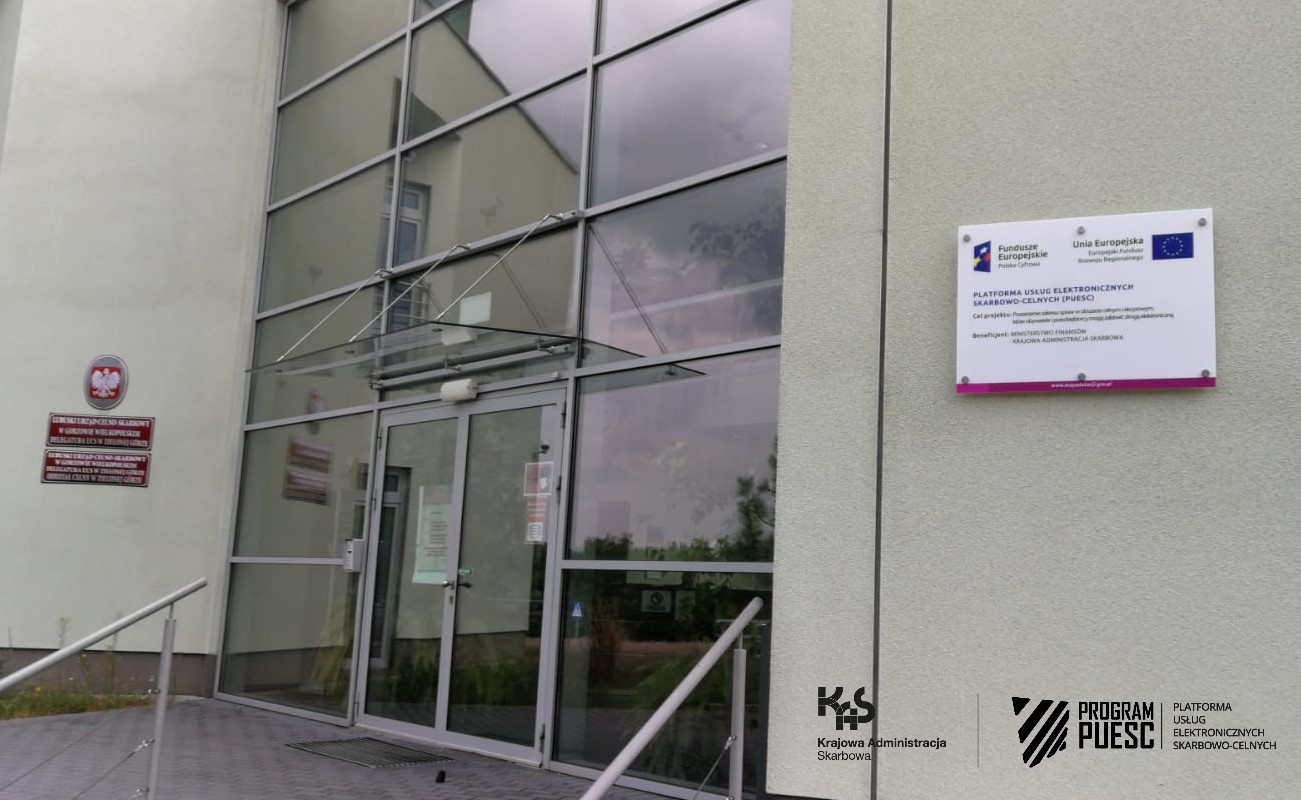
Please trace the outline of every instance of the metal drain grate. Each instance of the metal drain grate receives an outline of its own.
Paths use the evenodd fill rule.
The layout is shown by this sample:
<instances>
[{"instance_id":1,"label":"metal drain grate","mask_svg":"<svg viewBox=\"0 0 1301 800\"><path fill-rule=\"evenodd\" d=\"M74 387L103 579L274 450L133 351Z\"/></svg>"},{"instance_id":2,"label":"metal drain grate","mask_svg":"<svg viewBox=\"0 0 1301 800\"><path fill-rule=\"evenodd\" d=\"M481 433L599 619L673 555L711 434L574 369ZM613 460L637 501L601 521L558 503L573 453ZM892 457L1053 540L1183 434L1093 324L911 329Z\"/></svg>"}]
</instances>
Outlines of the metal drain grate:
<instances>
[{"instance_id":1,"label":"metal drain grate","mask_svg":"<svg viewBox=\"0 0 1301 800\"><path fill-rule=\"evenodd\" d=\"M288 743L289 747L372 768L380 768L449 762L453 759L369 738L293 743Z\"/></svg>"}]
</instances>

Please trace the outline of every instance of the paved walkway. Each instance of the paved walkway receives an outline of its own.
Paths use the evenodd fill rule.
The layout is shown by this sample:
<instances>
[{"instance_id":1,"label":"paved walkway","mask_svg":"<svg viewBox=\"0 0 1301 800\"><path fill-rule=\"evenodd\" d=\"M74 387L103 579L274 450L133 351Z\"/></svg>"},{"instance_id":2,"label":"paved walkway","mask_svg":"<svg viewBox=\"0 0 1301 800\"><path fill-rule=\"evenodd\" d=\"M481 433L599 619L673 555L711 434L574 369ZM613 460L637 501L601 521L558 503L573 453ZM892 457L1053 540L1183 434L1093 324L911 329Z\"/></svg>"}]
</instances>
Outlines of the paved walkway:
<instances>
[{"instance_id":1,"label":"paved walkway","mask_svg":"<svg viewBox=\"0 0 1301 800\"><path fill-rule=\"evenodd\" d=\"M164 800L311 800L325 797L387 800L577 800L590 782L463 752L421 746L358 729L343 728L213 700L188 699L175 704L169 713L158 795ZM152 708L133 709L0 722L0 800L129 800L146 781L149 750L126 756L152 733ZM349 738L368 735L445 756L454 760L436 764L373 769L286 747L286 743ZM613 800L658 800L657 796L617 788L606 795ZM445 783L434 782L439 770L445 771Z\"/></svg>"}]
</instances>

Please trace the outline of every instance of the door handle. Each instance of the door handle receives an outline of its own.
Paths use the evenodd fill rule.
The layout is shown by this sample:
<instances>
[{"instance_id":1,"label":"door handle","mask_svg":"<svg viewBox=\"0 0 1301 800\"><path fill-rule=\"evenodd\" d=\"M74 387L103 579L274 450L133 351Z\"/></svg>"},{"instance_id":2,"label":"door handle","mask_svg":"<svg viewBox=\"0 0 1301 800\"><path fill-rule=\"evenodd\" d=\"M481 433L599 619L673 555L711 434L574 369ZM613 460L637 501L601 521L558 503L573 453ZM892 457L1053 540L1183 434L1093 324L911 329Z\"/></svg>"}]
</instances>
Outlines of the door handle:
<instances>
[{"instance_id":1,"label":"door handle","mask_svg":"<svg viewBox=\"0 0 1301 800\"><path fill-rule=\"evenodd\" d=\"M445 588L472 588L472 584L464 581L460 581L453 579L443 580L441 585Z\"/></svg>"}]
</instances>

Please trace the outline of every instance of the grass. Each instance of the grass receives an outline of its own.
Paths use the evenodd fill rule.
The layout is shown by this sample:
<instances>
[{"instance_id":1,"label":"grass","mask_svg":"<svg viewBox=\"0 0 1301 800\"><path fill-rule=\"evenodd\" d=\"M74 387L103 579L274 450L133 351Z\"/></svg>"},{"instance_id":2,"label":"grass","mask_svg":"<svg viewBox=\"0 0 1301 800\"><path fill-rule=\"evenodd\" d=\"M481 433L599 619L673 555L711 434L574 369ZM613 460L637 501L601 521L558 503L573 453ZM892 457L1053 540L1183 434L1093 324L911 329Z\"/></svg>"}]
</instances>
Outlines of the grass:
<instances>
[{"instance_id":1,"label":"grass","mask_svg":"<svg viewBox=\"0 0 1301 800\"><path fill-rule=\"evenodd\" d=\"M36 686L27 689L13 690L0 695L0 720L7 720L95 711L112 710L150 704L153 698L135 694L94 694L74 688Z\"/></svg>"},{"instance_id":2,"label":"grass","mask_svg":"<svg viewBox=\"0 0 1301 800\"><path fill-rule=\"evenodd\" d=\"M85 653L80 656L81 680L70 676L64 683L35 685L0 693L0 721L55 715L119 709L152 704L153 698L147 694L121 691L117 685L116 672L116 656L109 650L103 660L107 675L95 676ZM4 663L0 658L0 676L4 675Z\"/></svg>"}]
</instances>

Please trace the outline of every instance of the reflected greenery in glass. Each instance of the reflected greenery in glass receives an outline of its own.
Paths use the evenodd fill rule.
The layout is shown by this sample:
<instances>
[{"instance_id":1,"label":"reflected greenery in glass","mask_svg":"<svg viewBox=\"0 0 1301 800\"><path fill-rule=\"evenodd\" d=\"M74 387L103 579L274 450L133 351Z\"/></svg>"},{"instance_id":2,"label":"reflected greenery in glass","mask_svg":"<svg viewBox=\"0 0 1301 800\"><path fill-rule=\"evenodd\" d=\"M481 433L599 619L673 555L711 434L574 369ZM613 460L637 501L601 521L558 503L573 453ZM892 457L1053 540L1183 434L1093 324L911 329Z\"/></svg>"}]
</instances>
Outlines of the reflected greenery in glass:
<instances>
[{"instance_id":1,"label":"reflected greenery in glass","mask_svg":"<svg viewBox=\"0 0 1301 800\"><path fill-rule=\"evenodd\" d=\"M570 763L602 769L677 686L742 608L755 596L766 602L757 620L770 620L771 575L718 572L575 571L567 573L555 758ZM630 768L629 774L695 787L702 781L728 738L730 727L731 661L724 657ZM747 718L758 715L759 674L763 668L758 624L751 626L741 642L750 653L747 665ZM753 765L759 745L755 737L748 737L745 758ZM726 769L715 772L710 786L726 785Z\"/></svg>"},{"instance_id":2,"label":"reflected greenery in glass","mask_svg":"<svg viewBox=\"0 0 1301 800\"><path fill-rule=\"evenodd\" d=\"M570 557L579 559L693 561L772 561L773 507L775 500L778 351L772 350L628 371L586 379L580 384L575 495L571 510Z\"/></svg>"}]
</instances>

